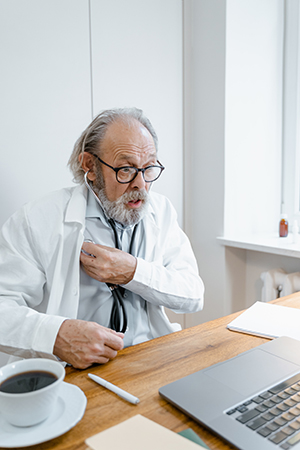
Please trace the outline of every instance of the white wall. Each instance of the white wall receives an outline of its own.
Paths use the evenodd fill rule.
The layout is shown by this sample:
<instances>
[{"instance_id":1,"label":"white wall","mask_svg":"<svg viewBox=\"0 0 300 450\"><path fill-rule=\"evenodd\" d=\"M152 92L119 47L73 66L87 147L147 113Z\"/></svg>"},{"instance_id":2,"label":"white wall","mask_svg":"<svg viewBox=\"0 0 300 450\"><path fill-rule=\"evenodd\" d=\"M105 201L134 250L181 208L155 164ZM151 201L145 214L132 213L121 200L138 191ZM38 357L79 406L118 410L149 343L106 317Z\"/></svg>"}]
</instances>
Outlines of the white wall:
<instances>
[{"instance_id":1,"label":"white wall","mask_svg":"<svg viewBox=\"0 0 300 450\"><path fill-rule=\"evenodd\" d=\"M281 195L281 163L283 78L282 80L284 4L282 0L250 0L227 0L227 36L226 81L226 132L225 233L238 235L240 231L245 232L278 232ZM226 264L227 293L233 311L248 307L261 298L262 285L261 272L282 267L288 273L299 271L299 259L232 248L225 248Z\"/></svg>"},{"instance_id":2,"label":"white wall","mask_svg":"<svg viewBox=\"0 0 300 450\"><path fill-rule=\"evenodd\" d=\"M17 209L24 203L48 192L71 184L71 176L66 167L71 150L79 132L91 118L90 76L89 65L88 12L85 1L73 0L26 0L0 0L0 58L1 62L0 105L0 140L1 144L0 189L1 196L0 225Z\"/></svg>"},{"instance_id":3,"label":"white wall","mask_svg":"<svg viewBox=\"0 0 300 450\"><path fill-rule=\"evenodd\" d=\"M299 194L300 184L299 180L300 176L300 163L299 159L300 139L299 125L300 109L300 84L299 82L300 70L300 5L299 0L285 0L285 21L286 25L285 40L285 50L284 61L285 65L283 90L284 88L283 115L283 147L284 151L283 166L282 212L286 213L291 227L295 218L299 220L300 213Z\"/></svg>"},{"instance_id":4,"label":"white wall","mask_svg":"<svg viewBox=\"0 0 300 450\"><path fill-rule=\"evenodd\" d=\"M293 262L256 252L222 247L216 240L217 236L245 232L269 231L277 229L280 206L281 168L281 127L283 2L279 0L229 0L222 2L215 0L185 0L185 137L185 218L186 229L191 239L206 288L204 311L187 317L185 323L189 326L242 309L260 299L261 289L260 273L280 263L293 268Z\"/></svg>"},{"instance_id":5,"label":"white wall","mask_svg":"<svg viewBox=\"0 0 300 450\"><path fill-rule=\"evenodd\" d=\"M0 179L1 198L0 225L21 205L47 192L72 184L71 175L66 167L74 142L95 114L104 108L128 106L137 106L143 109L156 128L159 140L159 156L166 167L165 173L153 188L170 196L182 221L182 0L126 0L91 0L90 11L88 0L0 0L1 80L0 86L1 154ZM88 20L91 12L91 28Z\"/></svg>"},{"instance_id":6,"label":"white wall","mask_svg":"<svg viewBox=\"0 0 300 450\"><path fill-rule=\"evenodd\" d=\"M278 232L281 196L281 170L282 118L283 76L284 2L281 0L227 0L227 41L226 64L226 114L225 161L225 235L232 234L236 236L242 232ZM247 307L261 299L262 281L260 277L262 272L280 267L289 273L299 271L299 259L284 257L265 253L229 248L225 248L226 262L227 292L230 296L231 307L233 311Z\"/></svg>"},{"instance_id":7,"label":"white wall","mask_svg":"<svg viewBox=\"0 0 300 450\"><path fill-rule=\"evenodd\" d=\"M225 145L225 207L224 236L236 236L249 233L277 232L280 214L281 188L281 169L283 71L284 5L283 0L227 0L226 67L226 93L225 112L226 122ZM261 299L262 282L260 276L262 272L277 267L294 265L289 259L261 253L230 248L226 248L226 292L228 296L228 305L234 311L247 307Z\"/></svg>"},{"instance_id":8,"label":"white wall","mask_svg":"<svg viewBox=\"0 0 300 450\"><path fill-rule=\"evenodd\" d=\"M225 115L226 121L225 144L225 212L224 234L236 236L244 233L267 232L277 231L280 214L281 180L282 109L282 100L283 72L282 68L283 54L283 0L227 0L226 27L226 92Z\"/></svg>"},{"instance_id":9,"label":"white wall","mask_svg":"<svg viewBox=\"0 0 300 450\"><path fill-rule=\"evenodd\" d=\"M223 234L224 206L224 169L225 73L226 7L226 3L218 0L200 1L185 1L185 45L184 49L185 57L185 132L185 228L191 240L198 261L200 273L206 286L204 311L186 316L186 325L191 326L220 316L227 313L225 298L225 250L217 242L216 237Z\"/></svg>"},{"instance_id":10,"label":"white wall","mask_svg":"<svg viewBox=\"0 0 300 450\"><path fill-rule=\"evenodd\" d=\"M93 103L94 115L103 109L117 106L135 106L143 109L155 128L159 138L159 159L166 168L161 178L153 185L152 189L169 197L177 210L180 223L182 223L182 207L183 201L182 186L183 182L182 165L183 153L182 142L182 0L111 0L107 1L91 0L91 7Z\"/></svg>"}]
</instances>

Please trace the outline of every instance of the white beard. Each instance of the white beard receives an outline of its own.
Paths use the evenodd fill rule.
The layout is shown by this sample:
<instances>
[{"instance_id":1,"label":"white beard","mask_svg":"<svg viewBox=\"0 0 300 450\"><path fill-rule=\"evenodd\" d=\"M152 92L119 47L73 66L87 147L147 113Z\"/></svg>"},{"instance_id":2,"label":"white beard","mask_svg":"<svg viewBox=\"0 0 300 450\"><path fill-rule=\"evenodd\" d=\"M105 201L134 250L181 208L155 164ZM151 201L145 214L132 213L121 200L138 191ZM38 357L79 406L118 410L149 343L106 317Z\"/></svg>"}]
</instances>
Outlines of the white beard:
<instances>
[{"instance_id":1,"label":"white beard","mask_svg":"<svg viewBox=\"0 0 300 450\"><path fill-rule=\"evenodd\" d=\"M143 218L148 208L149 200L147 190L135 190L124 194L115 201L110 201L107 197L105 189L105 183L103 179L102 173L99 169L94 172L96 172L96 179L93 184L93 188L98 197L105 212L108 217L125 226L135 225ZM130 201L135 201L138 200L142 200L142 205L136 209L127 207L126 204Z\"/></svg>"},{"instance_id":2,"label":"white beard","mask_svg":"<svg viewBox=\"0 0 300 450\"><path fill-rule=\"evenodd\" d=\"M148 208L148 194L146 190L138 191L132 191L128 193L125 193L115 201L110 201L107 197L105 191L105 187L99 190L95 189L100 201L103 208L107 216L115 221L120 223L125 226L134 225L140 221L144 216ZM139 208L135 209L128 208L126 205L129 201L134 201L137 200L141 200L142 204Z\"/></svg>"}]
</instances>

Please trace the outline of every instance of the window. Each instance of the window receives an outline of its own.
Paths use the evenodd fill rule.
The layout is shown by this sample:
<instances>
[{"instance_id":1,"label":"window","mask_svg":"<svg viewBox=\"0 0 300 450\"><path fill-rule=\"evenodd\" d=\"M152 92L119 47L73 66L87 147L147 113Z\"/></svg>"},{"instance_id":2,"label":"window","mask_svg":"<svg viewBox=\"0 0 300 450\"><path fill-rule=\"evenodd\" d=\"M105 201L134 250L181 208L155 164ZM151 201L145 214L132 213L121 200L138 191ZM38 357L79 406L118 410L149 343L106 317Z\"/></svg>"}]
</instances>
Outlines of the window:
<instances>
[{"instance_id":1,"label":"window","mask_svg":"<svg viewBox=\"0 0 300 450\"><path fill-rule=\"evenodd\" d=\"M288 219L291 226L296 218L300 225L300 8L298 0L285 0L285 21L283 71L283 148L282 171L282 197L281 212L288 214Z\"/></svg>"}]
</instances>

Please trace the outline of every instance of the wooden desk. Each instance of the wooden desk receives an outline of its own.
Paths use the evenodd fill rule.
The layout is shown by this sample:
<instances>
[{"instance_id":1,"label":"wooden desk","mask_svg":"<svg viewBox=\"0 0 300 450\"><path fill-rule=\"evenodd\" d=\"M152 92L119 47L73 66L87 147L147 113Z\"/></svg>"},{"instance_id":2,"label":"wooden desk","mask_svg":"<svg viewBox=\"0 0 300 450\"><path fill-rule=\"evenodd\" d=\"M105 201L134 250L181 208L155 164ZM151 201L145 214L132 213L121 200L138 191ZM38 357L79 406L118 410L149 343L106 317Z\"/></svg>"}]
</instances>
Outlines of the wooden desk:
<instances>
[{"instance_id":1,"label":"wooden desk","mask_svg":"<svg viewBox=\"0 0 300 450\"><path fill-rule=\"evenodd\" d=\"M83 450L88 449L84 442L86 438L120 422L136 414L140 414L176 432L191 427L212 450L219 449L229 450L233 448L172 406L160 397L158 393L159 387L186 375L239 354L244 351L264 343L266 339L234 332L227 330L225 326L240 313L236 313L225 317L122 350L116 359L103 366L96 366L82 371L71 368L67 368L66 382L72 383L80 387L87 397L87 407L84 417L74 428L62 436L42 444L26 448L32 450L67 450ZM92 372L98 375L140 398L139 405L131 405L114 394L98 385L87 377L87 372ZM290 296L273 302L300 309L300 292Z\"/></svg>"}]
</instances>

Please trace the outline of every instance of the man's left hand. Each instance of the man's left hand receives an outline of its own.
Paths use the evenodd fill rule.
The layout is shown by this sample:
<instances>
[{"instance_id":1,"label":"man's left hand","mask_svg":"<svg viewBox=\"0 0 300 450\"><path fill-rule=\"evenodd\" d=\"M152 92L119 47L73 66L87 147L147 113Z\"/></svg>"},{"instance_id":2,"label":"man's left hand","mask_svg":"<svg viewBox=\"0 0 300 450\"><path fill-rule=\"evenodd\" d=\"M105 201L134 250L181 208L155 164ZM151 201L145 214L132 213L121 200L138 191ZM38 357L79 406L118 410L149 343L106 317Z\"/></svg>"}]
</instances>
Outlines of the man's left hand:
<instances>
[{"instance_id":1,"label":"man's left hand","mask_svg":"<svg viewBox=\"0 0 300 450\"><path fill-rule=\"evenodd\" d=\"M89 256L81 252L80 260L83 268L87 274L98 281L115 285L119 285L126 284L133 279L137 263L136 258L128 253L117 249L96 244L84 242L82 249L93 256Z\"/></svg>"}]
</instances>

